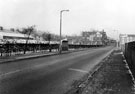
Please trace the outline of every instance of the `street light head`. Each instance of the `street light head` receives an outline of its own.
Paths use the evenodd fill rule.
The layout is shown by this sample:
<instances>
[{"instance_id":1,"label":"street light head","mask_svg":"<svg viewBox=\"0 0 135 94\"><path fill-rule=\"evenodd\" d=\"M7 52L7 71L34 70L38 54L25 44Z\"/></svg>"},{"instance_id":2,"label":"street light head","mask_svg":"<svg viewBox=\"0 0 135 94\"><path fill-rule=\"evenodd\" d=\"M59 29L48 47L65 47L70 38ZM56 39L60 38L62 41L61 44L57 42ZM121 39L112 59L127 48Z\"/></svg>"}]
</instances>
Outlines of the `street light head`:
<instances>
[{"instance_id":1,"label":"street light head","mask_svg":"<svg viewBox=\"0 0 135 94\"><path fill-rule=\"evenodd\" d=\"M66 10L64 11L68 11L70 10Z\"/></svg>"},{"instance_id":2,"label":"street light head","mask_svg":"<svg viewBox=\"0 0 135 94\"><path fill-rule=\"evenodd\" d=\"M70 10L61 10L61 12L65 12L64 11L68 12Z\"/></svg>"}]
</instances>

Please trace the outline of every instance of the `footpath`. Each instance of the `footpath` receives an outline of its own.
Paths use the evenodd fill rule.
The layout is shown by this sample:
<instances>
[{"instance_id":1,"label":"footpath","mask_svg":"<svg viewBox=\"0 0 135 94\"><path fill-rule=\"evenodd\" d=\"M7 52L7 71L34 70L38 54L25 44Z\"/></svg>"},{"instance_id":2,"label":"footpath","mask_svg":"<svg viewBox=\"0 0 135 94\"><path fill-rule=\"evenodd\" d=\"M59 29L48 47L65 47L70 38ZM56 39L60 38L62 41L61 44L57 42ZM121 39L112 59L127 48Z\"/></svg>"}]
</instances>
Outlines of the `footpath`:
<instances>
[{"instance_id":1,"label":"footpath","mask_svg":"<svg viewBox=\"0 0 135 94\"><path fill-rule=\"evenodd\" d=\"M55 50L55 51L50 52L48 51L32 52L31 53L29 52L25 54L21 54L9 56L6 56L0 57L0 64L5 63L16 61L22 60L35 58L44 57L56 55L59 55L59 52ZM62 51L62 53L60 54L64 54L73 52L86 50L88 49L71 49L68 51Z\"/></svg>"},{"instance_id":2,"label":"footpath","mask_svg":"<svg viewBox=\"0 0 135 94\"><path fill-rule=\"evenodd\" d=\"M83 82L81 78L81 82L78 81L79 84L76 86L74 86L74 88L65 94L135 94L135 86L134 79L132 75L131 71L130 71L123 54L120 50L115 50L115 51L111 53L111 55L107 57L102 61L100 66L95 72L91 73L87 76L87 80L86 78L82 78L85 79Z\"/></svg>"},{"instance_id":3,"label":"footpath","mask_svg":"<svg viewBox=\"0 0 135 94\"><path fill-rule=\"evenodd\" d=\"M11 62L15 61L28 59L41 57L45 56L49 56L54 55L59 53L57 52L53 52L45 51L43 52L36 52L34 53L30 52L32 53L21 54L10 56L6 56L0 57L0 64L5 63Z\"/></svg>"}]
</instances>

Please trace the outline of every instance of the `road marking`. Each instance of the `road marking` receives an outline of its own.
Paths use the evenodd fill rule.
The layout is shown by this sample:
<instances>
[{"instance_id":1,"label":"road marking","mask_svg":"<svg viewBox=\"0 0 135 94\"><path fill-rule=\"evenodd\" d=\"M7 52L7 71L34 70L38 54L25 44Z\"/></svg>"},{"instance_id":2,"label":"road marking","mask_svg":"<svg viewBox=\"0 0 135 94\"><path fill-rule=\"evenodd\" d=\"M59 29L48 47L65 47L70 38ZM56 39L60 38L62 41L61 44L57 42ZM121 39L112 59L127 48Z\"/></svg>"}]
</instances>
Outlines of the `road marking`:
<instances>
[{"instance_id":1,"label":"road marking","mask_svg":"<svg viewBox=\"0 0 135 94\"><path fill-rule=\"evenodd\" d=\"M14 70L14 71L6 72L6 73L2 73L2 74L0 74L0 77L7 76L12 74L14 74L19 72L27 71L27 70L34 70L34 69L38 69L45 66L48 66L49 64L44 63L44 64L35 65L30 67L27 67L22 69ZM50 65L51 65L51 64Z\"/></svg>"},{"instance_id":2,"label":"road marking","mask_svg":"<svg viewBox=\"0 0 135 94\"><path fill-rule=\"evenodd\" d=\"M1 74L0 77L12 74L22 71L23 70L16 70L14 71L13 71Z\"/></svg>"},{"instance_id":3,"label":"road marking","mask_svg":"<svg viewBox=\"0 0 135 94\"><path fill-rule=\"evenodd\" d=\"M31 67L26 68L18 70L11 71L6 73L0 74L0 78L1 77L9 75L20 72L27 70L32 70L36 68L42 67L43 65L44 64L39 64L41 65L38 65Z\"/></svg>"},{"instance_id":4,"label":"road marking","mask_svg":"<svg viewBox=\"0 0 135 94\"><path fill-rule=\"evenodd\" d=\"M88 71L83 70L79 69L69 68L68 70L76 71L79 72L84 73L88 73Z\"/></svg>"}]
</instances>

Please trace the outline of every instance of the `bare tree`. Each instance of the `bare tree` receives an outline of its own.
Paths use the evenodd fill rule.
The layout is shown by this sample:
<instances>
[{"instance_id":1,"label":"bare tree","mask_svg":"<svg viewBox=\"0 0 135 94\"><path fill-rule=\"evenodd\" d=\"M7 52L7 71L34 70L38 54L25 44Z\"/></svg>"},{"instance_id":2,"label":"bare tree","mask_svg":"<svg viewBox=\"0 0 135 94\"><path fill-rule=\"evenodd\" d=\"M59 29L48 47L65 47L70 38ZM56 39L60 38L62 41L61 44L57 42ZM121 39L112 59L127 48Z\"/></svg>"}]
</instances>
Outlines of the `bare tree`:
<instances>
[{"instance_id":1,"label":"bare tree","mask_svg":"<svg viewBox=\"0 0 135 94\"><path fill-rule=\"evenodd\" d=\"M19 33L22 33L22 31L18 28L15 30Z\"/></svg>"},{"instance_id":2,"label":"bare tree","mask_svg":"<svg viewBox=\"0 0 135 94\"><path fill-rule=\"evenodd\" d=\"M3 28L4 27L0 26L0 30L3 30Z\"/></svg>"},{"instance_id":3,"label":"bare tree","mask_svg":"<svg viewBox=\"0 0 135 94\"><path fill-rule=\"evenodd\" d=\"M52 38L51 34L49 33L43 33L42 36L43 39L49 42L49 52L51 52L51 46L50 42Z\"/></svg>"},{"instance_id":4,"label":"bare tree","mask_svg":"<svg viewBox=\"0 0 135 94\"><path fill-rule=\"evenodd\" d=\"M27 45L30 38L30 35L34 32L35 28L35 25L31 26L27 28L23 28L22 33L26 35L27 35L26 43L24 49L24 55L26 53L27 49Z\"/></svg>"},{"instance_id":5,"label":"bare tree","mask_svg":"<svg viewBox=\"0 0 135 94\"><path fill-rule=\"evenodd\" d=\"M10 31L14 32L16 30L14 28L10 28Z\"/></svg>"}]
</instances>

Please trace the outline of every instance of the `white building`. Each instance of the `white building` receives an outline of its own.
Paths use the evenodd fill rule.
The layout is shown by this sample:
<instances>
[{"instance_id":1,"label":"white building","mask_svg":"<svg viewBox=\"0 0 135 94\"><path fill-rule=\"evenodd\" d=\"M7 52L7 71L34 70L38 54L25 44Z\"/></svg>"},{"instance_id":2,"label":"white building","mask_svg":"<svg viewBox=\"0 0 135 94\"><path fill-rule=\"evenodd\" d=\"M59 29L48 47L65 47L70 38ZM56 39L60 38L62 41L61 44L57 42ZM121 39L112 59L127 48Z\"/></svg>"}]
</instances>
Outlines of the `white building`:
<instances>
[{"instance_id":1,"label":"white building","mask_svg":"<svg viewBox=\"0 0 135 94\"><path fill-rule=\"evenodd\" d=\"M20 42L18 43L22 42L20 43L25 43L26 41L27 38L28 40L28 35L20 34L22 33L13 32L9 30L0 30L0 42L8 41L11 42ZM31 40L35 39L31 36L29 38Z\"/></svg>"},{"instance_id":2,"label":"white building","mask_svg":"<svg viewBox=\"0 0 135 94\"><path fill-rule=\"evenodd\" d=\"M120 34L119 36L120 46L123 51L125 47L125 43L126 43L130 42L135 41L135 34Z\"/></svg>"}]
</instances>

